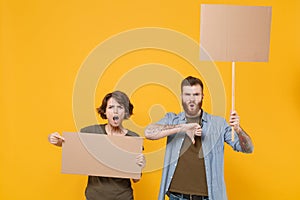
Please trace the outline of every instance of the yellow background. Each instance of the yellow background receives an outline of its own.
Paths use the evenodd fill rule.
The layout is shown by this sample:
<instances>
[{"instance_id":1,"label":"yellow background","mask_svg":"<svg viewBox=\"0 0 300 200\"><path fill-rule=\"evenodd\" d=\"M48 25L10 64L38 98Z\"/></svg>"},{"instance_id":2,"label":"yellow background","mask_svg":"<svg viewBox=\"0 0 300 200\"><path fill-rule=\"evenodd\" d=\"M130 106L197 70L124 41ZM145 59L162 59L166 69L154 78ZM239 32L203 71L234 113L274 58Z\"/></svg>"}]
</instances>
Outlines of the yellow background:
<instances>
[{"instance_id":1,"label":"yellow background","mask_svg":"<svg viewBox=\"0 0 300 200\"><path fill-rule=\"evenodd\" d=\"M79 1L73 0L31 1L1 0L0 42L1 48L1 81L0 85L1 91L0 114L1 128L0 199L12 200L27 199L84 199L84 190L87 176L60 174L61 149L50 145L47 141L48 134L55 131L76 131L72 108L72 93L77 74L83 61L96 46L111 36L130 29L148 27L159 27L172 29L186 35L199 42L200 12L200 3L267 6L272 6L272 20L269 63L236 63L236 109L241 117L242 125L252 137L255 145L254 154L248 155L233 152L230 148L225 148L225 178L227 185L228 198L232 200L300 199L299 187L300 183L300 160L299 156L300 138L297 125L300 121L300 61L299 57L300 47L300 6L298 0L283 1L279 0L201 1L192 0L112 1ZM180 105L175 96L169 95L167 101L162 88L144 88L143 93L136 92L132 97L136 114L131 119L142 127L151 122L147 110L154 102L175 102L164 108L168 111L181 111ZM151 62L162 63L173 67L183 75L194 74L183 66L187 64L175 56L164 52L147 50L123 57L112 64L124 70L133 66ZM142 181L134 185L136 200L150 200L157 199L161 173L160 169L149 173L144 173ZM226 117L230 111L231 64L224 62L216 63L224 82L227 98ZM111 89L112 85L98 85L96 103L98 106L104 94ZM163 141L145 142L145 151L163 145ZM111 72L110 76L117 80L121 76L119 72ZM206 101L204 107L209 112L211 105ZM108 77L102 77L104 82Z\"/></svg>"}]
</instances>

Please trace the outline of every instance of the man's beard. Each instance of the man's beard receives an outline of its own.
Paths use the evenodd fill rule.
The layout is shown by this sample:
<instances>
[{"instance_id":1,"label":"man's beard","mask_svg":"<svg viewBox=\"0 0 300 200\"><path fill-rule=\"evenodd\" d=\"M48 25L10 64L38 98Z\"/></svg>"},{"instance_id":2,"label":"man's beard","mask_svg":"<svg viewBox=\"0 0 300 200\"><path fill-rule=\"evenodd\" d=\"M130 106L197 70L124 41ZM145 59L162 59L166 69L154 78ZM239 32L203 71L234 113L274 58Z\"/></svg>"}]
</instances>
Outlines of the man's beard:
<instances>
[{"instance_id":1,"label":"man's beard","mask_svg":"<svg viewBox=\"0 0 300 200\"><path fill-rule=\"evenodd\" d=\"M191 111L190 112L188 104L182 101L182 105L184 110L187 115L192 116L196 116L198 114L202 107L202 101L197 104L195 104L195 109Z\"/></svg>"}]
</instances>

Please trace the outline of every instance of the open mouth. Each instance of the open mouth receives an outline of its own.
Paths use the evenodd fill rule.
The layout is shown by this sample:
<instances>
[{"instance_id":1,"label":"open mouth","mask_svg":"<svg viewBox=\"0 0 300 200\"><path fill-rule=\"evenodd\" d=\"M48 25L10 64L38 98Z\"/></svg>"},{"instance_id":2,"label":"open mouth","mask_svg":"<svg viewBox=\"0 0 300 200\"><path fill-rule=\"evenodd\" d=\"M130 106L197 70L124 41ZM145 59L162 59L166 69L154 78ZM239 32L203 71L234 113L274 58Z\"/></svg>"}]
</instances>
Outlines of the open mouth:
<instances>
[{"instance_id":1,"label":"open mouth","mask_svg":"<svg viewBox=\"0 0 300 200\"><path fill-rule=\"evenodd\" d=\"M193 108L195 107L195 104L189 104L190 107Z\"/></svg>"},{"instance_id":2,"label":"open mouth","mask_svg":"<svg viewBox=\"0 0 300 200\"><path fill-rule=\"evenodd\" d=\"M118 116L114 116L113 119L115 121L116 121L120 118Z\"/></svg>"}]
</instances>

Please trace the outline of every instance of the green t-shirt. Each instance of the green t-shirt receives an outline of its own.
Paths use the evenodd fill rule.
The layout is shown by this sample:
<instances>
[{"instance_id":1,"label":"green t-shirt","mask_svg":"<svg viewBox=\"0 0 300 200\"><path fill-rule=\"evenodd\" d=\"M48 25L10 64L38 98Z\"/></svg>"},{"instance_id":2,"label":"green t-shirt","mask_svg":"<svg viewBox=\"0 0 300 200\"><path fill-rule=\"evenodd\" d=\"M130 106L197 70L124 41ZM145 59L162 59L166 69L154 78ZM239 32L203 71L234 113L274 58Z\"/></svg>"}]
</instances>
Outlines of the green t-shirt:
<instances>
[{"instance_id":1,"label":"green t-shirt","mask_svg":"<svg viewBox=\"0 0 300 200\"><path fill-rule=\"evenodd\" d=\"M87 187L86 188L85 193L87 200L133 200L133 191L131 187L131 183L130 179L124 178L101 177L99 176L89 176L88 179ZM107 124L102 124L100 125L94 125L86 127L81 129L80 132L84 133L88 133L107 134L105 130L105 125ZM139 136L139 135L129 130L125 136Z\"/></svg>"}]
</instances>

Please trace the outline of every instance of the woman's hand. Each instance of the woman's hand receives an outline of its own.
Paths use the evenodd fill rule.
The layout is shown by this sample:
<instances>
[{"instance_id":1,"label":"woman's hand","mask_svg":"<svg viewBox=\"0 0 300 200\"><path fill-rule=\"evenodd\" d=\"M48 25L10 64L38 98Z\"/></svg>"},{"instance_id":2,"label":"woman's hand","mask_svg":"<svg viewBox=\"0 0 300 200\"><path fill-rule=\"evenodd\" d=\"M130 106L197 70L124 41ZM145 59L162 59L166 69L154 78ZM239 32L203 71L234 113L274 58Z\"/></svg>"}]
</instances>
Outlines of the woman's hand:
<instances>
[{"instance_id":1,"label":"woman's hand","mask_svg":"<svg viewBox=\"0 0 300 200\"><path fill-rule=\"evenodd\" d=\"M143 154L139 154L138 156L137 154L136 160L136 164L142 168L143 170L144 166L145 168L146 162L145 158Z\"/></svg>"},{"instance_id":2,"label":"woman's hand","mask_svg":"<svg viewBox=\"0 0 300 200\"><path fill-rule=\"evenodd\" d=\"M48 136L48 141L52 144L58 146L60 146L61 148L62 144L63 140L64 142L64 138L57 132L53 133Z\"/></svg>"},{"instance_id":3,"label":"woman's hand","mask_svg":"<svg viewBox=\"0 0 300 200\"><path fill-rule=\"evenodd\" d=\"M143 154L138 154L136 157L136 164L142 168L143 170L144 166L145 168L146 162L145 158ZM137 182L141 179L132 179L135 184Z\"/></svg>"}]
</instances>

